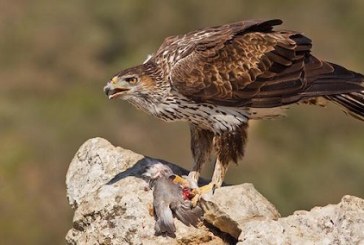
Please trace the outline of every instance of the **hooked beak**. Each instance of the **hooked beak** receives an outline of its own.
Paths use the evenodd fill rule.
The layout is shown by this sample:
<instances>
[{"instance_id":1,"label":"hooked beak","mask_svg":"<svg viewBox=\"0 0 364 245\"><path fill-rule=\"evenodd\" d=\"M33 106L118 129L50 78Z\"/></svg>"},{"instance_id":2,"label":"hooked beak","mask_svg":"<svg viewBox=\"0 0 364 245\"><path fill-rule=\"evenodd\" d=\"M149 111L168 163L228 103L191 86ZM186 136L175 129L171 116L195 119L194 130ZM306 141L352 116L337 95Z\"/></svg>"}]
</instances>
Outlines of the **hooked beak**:
<instances>
[{"instance_id":1,"label":"hooked beak","mask_svg":"<svg viewBox=\"0 0 364 245\"><path fill-rule=\"evenodd\" d=\"M107 95L109 99L113 99L119 97L123 95L129 90L128 85L126 82L119 82L119 79L116 75L112 80L108 82L104 89L105 94Z\"/></svg>"}]
</instances>

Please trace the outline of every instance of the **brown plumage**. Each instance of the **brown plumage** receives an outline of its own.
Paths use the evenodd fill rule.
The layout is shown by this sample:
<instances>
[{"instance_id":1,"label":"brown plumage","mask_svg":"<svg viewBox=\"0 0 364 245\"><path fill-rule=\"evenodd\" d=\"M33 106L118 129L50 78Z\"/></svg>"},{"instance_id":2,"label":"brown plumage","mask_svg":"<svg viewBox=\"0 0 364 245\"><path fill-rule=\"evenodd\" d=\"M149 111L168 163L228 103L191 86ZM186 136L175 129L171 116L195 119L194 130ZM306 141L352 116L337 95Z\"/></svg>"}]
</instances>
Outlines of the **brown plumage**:
<instances>
[{"instance_id":1,"label":"brown plumage","mask_svg":"<svg viewBox=\"0 0 364 245\"><path fill-rule=\"evenodd\" d=\"M311 40L299 32L283 30L273 30L274 26L282 24L281 20L251 20L199 30L180 36L169 37L163 43L156 53L143 64L120 72L106 85L105 91L109 98L121 97L143 110L166 121L186 121L190 123L191 131L191 146L195 165L190 175L196 181L203 165L211 161L212 153L216 153L216 160L212 183L217 187L221 186L229 162L237 162L244 154L247 124L249 119L271 118L280 115L285 107L291 104L302 103L316 104L320 100L328 100L340 105L342 109L360 120L364 120L364 79L362 75L326 61L322 61L311 54Z\"/></svg>"}]
</instances>

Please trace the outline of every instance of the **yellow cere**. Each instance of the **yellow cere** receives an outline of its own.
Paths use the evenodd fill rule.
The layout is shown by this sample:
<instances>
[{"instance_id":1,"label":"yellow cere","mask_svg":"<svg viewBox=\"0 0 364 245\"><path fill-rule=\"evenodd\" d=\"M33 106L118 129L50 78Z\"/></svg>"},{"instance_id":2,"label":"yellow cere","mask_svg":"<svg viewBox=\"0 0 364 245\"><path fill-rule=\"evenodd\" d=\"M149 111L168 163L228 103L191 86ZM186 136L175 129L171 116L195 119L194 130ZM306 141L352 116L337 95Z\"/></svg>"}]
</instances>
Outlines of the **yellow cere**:
<instances>
[{"instance_id":1,"label":"yellow cere","mask_svg":"<svg viewBox=\"0 0 364 245\"><path fill-rule=\"evenodd\" d=\"M118 77L116 76L114 76L111 81L112 83L116 83L118 81Z\"/></svg>"}]
</instances>

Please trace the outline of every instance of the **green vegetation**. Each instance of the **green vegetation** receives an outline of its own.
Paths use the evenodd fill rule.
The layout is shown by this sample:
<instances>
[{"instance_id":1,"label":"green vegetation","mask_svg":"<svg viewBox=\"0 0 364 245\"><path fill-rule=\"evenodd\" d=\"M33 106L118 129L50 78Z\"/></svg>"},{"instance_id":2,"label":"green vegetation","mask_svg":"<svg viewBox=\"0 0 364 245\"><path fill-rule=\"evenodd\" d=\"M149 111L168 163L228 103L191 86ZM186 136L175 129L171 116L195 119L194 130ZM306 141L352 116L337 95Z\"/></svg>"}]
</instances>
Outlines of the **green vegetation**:
<instances>
[{"instance_id":1,"label":"green vegetation","mask_svg":"<svg viewBox=\"0 0 364 245\"><path fill-rule=\"evenodd\" d=\"M363 73L364 69L364 20L362 13L364 2L360 0L304 1L241 1L237 0L165 1L150 0L68 1L41 0L29 1L0 1L0 197L0 244L64 244L64 236L72 221L71 210L67 204L64 181L67 167L77 149L86 139L97 136L104 137L113 143L138 152L178 163L186 167L191 167L188 126L182 123L166 124L136 110L129 105L118 101L108 101L101 90L108 79L122 68L142 62L148 53L154 52L165 36L183 33L198 28L251 18L282 18L285 22L283 28L300 30L313 39L315 52L318 56ZM227 179L231 183L251 182L278 207L282 214L288 214L297 209L308 209L313 206L338 201L343 194L364 195L364 124L348 117L332 106L326 109L305 106L288 111L289 117L273 121L253 122L246 157L240 167L232 166Z\"/></svg>"}]
</instances>

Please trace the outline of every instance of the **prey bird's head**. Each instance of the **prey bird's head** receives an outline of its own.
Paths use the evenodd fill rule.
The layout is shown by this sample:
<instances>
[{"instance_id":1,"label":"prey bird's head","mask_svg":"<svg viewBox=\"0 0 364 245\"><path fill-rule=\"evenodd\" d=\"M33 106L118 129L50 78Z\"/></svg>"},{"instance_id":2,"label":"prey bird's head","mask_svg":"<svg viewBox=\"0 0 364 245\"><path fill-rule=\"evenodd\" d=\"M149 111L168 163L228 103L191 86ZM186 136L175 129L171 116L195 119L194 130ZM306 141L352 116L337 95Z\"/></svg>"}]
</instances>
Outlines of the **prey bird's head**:
<instances>
[{"instance_id":1,"label":"prey bird's head","mask_svg":"<svg viewBox=\"0 0 364 245\"><path fill-rule=\"evenodd\" d=\"M149 166L145 173L143 175L145 178L154 180L163 177L167 177L167 178L174 174L171 168L168 166L159 162Z\"/></svg>"},{"instance_id":2,"label":"prey bird's head","mask_svg":"<svg viewBox=\"0 0 364 245\"><path fill-rule=\"evenodd\" d=\"M174 174L171 168L164 164L158 162L149 166L147 170L143 173L143 177L149 182L149 187L152 188L159 179L164 178L169 178L169 177L174 175Z\"/></svg>"}]
</instances>

